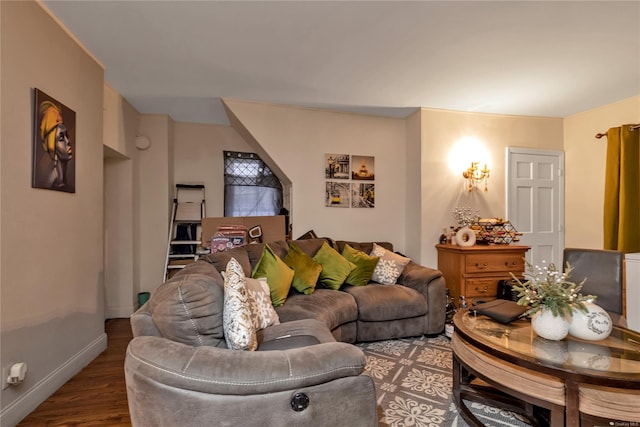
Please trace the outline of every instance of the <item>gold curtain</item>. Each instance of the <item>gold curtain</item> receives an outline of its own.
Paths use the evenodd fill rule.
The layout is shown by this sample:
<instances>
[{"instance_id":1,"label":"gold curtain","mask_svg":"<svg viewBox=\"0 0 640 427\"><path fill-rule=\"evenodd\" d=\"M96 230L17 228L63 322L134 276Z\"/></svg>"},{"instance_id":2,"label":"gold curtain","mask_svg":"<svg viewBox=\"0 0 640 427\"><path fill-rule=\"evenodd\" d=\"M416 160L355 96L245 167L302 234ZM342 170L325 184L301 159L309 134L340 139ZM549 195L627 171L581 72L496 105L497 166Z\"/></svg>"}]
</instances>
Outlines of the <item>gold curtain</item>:
<instances>
[{"instance_id":1,"label":"gold curtain","mask_svg":"<svg viewBox=\"0 0 640 427\"><path fill-rule=\"evenodd\" d=\"M618 250L626 253L640 252L640 129L632 129L632 125L624 125L619 127L609 129L607 135L607 150L605 180L604 211L604 249Z\"/></svg>"}]
</instances>

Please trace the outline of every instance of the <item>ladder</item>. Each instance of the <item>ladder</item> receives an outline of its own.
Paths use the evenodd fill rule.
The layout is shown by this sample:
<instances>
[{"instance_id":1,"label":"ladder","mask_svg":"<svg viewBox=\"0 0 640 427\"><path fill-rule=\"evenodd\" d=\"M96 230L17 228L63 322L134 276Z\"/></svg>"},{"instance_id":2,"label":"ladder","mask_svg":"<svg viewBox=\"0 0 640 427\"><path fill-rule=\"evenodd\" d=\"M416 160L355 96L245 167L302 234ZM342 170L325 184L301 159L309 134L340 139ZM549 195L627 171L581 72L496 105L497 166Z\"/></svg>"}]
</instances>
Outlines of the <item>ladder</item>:
<instances>
[{"instance_id":1,"label":"ladder","mask_svg":"<svg viewBox=\"0 0 640 427\"><path fill-rule=\"evenodd\" d=\"M175 194L173 202L169 231L164 274L165 281L171 277L173 273L191 263L195 262L203 252L201 245L202 220L205 216L205 186L200 184L176 184Z\"/></svg>"}]
</instances>

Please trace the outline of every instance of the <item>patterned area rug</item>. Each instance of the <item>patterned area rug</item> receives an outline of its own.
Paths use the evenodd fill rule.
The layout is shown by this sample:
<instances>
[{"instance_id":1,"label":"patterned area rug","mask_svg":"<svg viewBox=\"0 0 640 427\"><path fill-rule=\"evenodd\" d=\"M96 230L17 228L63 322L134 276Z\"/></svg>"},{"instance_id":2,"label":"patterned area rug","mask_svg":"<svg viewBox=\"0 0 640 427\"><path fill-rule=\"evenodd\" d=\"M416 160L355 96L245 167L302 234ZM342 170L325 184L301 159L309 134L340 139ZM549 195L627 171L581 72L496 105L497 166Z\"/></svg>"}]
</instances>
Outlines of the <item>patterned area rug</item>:
<instances>
[{"instance_id":1,"label":"patterned area rug","mask_svg":"<svg viewBox=\"0 0 640 427\"><path fill-rule=\"evenodd\" d=\"M413 338L358 344L367 357L366 374L374 379L378 401L379 427L387 426L394 427L467 427L468 425L461 417L452 398L452 354L449 340L442 335L434 338ZM486 426L505 427L529 427L519 415L482 404L466 402L473 412Z\"/></svg>"}]
</instances>

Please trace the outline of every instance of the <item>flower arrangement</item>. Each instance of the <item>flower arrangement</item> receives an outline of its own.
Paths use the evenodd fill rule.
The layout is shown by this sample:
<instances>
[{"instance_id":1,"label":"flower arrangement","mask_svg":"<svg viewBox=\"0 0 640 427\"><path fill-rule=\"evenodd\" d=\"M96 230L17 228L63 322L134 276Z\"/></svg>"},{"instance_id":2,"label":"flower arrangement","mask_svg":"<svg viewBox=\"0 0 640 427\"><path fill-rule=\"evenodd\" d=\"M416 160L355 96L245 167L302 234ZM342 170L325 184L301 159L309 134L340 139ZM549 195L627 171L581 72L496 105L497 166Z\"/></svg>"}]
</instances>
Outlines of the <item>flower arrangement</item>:
<instances>
[{"instance_id":1,"label":"flower arrangement","mask_svg":"<svg viewBox=\"0 0 640 427\"><path fill-rule=\"evenodd\" d=\"M518 292L518 305L530 307L524 315L531 315L544 308L549 308L554 316L572 315L574 309L578 309L584 312L588 311L584 303L593 301L597 296L589 295L584 296L580 293L584 280L579 284L569 281L572 268L568 262L564 272L560 272L553 263L543 267L535 266L525 260L527 268L524 274L525 281L523 282L511 273L512 277L517 281L518 285L514 286L513 290Z\"/></svg>"},{"instance_id":2,"label":"flower arrangement","mask_svg":"<svg viewBox=\"0 0 640 427\"><path fill-rule=\"evenodd\" d=\"M453 209L452 214L453 217L456 221L459 226L463 227L468 226L476 222L479 218L478 211L474 211L469 207L457 207Z\"/></svg>"}]
</instances>

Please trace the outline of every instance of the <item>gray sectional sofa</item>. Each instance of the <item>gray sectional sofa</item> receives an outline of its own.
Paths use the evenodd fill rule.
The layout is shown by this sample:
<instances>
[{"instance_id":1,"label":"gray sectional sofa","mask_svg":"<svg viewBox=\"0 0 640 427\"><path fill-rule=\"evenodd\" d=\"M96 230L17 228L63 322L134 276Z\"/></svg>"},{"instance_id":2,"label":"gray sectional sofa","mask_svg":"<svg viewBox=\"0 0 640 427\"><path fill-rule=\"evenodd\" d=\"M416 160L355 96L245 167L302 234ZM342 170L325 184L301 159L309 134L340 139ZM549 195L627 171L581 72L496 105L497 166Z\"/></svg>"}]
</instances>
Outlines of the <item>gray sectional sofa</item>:
<instances>
[{"instance_id":1,"label":"gray sectional sofa","mask_svg":"<svg viewBox=\"0 0 640 427\"><path fill-rule=\"evenodd\" d=\"M130 317L134 337L127 351L125 370L130 413L134 426L339 426L343 425L368 427L377 425L375 390L371 378L362 374L366 361L362 350L350 343L437 334L444 330L445 284L440 271L409 262L395 284L371 283L365 286L343 286L338 290L318 288L309 295L291 291L283 305L276 307L280 323L258 331L258 351L228 350L222 324L224 281L221 272L232 257L237 259L248 278L263 254L264 244L257 244L205 256L182 270L152 293L150 300ZM303 252L313 257L327 239L293 240ZM369 254L374 243L332 242L338 253L347 245ZM282 259L286 255L292 242L270 242L270 249ZM377 243L389 250L393 250L391 243Z\"/></svg>"}]
</instances>

